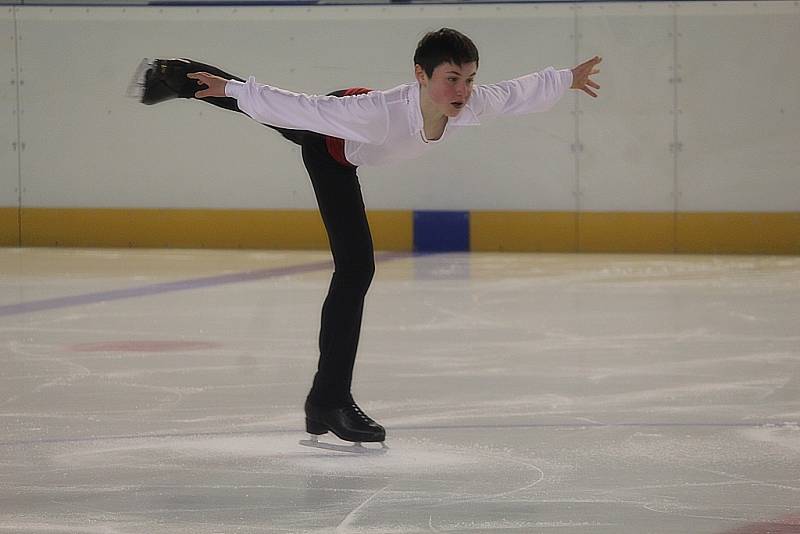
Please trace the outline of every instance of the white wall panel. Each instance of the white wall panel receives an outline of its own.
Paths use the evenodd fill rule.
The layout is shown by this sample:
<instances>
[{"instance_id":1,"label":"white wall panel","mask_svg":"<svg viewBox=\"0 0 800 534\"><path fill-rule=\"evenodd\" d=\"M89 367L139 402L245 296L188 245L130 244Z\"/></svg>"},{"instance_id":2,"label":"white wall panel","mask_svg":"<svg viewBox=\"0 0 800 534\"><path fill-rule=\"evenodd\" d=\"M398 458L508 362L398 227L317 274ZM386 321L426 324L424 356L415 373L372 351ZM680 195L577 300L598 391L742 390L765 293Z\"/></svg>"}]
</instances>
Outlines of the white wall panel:
<instances>
[{"instance_id":1,"label":"white wall panel","mask_svg":"<svg viewBox=\"0 0 800 534\"><path fill-rule=\"evenodd\" d=\"M0 7L0 64L0 207L19 207L18 187L19 183L18 155L15 146L18 140L16 111L17 103L17 79L15 55L15 44L13 7Z\"/></svg>"},{"instance_id":2,"label":"white wall panel","mask_svg":"<svg viewBox=\"0 0 800 534\"><path fill-rule=\"evenodd\" d=\"M28 190L23 203L32 206L256 207L312 206L313 198L296 154L278 135L244 117L197 102L179 101L148 107L124 96L133 70L142 57L189 55L239 71L249 64L260 78L269 74L284 82L290 79L290 58L280 58L282 39L273 34L283 21L274 19L268 10L236 14L233 9L63 8L24 8L20 10L21 60L26 69L22 104L24 109L23 136L27 145L24 161L24 177ZM298 19L305 11L294 10Z\"/></svg>"},{"instance_id":3,"label":"white wall panel","mask_svg":"<svg viewBox=\"0 0 800 534\"><path fill-rule=\"evenodd\" d=\"M569 6L400 6L241 8L21 8L22 61L27 67L23 98L27 206L124 206L258 208L309 208L315 204L296 149L272 132L239 116L196 102L173 102L148 108L122 96L133 68L141 56L187 56L213 63L240 75L255 74L261 81L304 92L319 93L355 85L386 88L412 80L412 57L416 42L425 31L449 24L474 37L482 51L481 81L498 81L548 66L572 66L569 33L572 24ZM566 108L559 111L489 124L474 135L460 136L430 158L408 165L362 170L364 188L373 208L454 207L500 207L527 209L554 205L572 208L568 194L573 187L574 173L568 148L572 130Z\"/></svg>"},{"instance_id":4,"label":"white wall panel","mask_svg":"<svg viewBox=\"0 0 800 534\"><path fill-rule=\"evenodd\" d=\"M673 87L671 83L673 62L673 27L674 9L671 4L670 3L584 4L578 7L580 40L578 62L599 54L604 60L599 66L601 73L594 78L602 85L597 99L580 92L579 136L584 150L578 154L582 211L671 211L674 207L674 163L670 145L673 141Z\"/></svg>"},{"instance_id":5,"label":"white wall panel","mask_svg":"<svg viewBox=\"0 0 800 534\"><path fill-rule=\"evenodd\" d=\"M800 54L800 8L797 2L752 3L748 2L704 3L681 3L678 8L678 60L680 77L684 80L679 86L679 134L683 147L678 159L680 211L800 211Z\"/></svg>"},{"instance_id":6,"label":"white wall panel","mask_svg":"<svg viewBox=\"0 0 800 534\"><path fill-rule=\"evenodd\" d=\"M551 112L495 120L463 131L418 161L360 171L368 206L381 209L672 210L672 192L677 179L681 210L800 210L800 150L800 59L800 7L794 2L654 4L653 3L568 4L400 5L288 7L17 7L21 75L24 206L234 208L311 208L316 204L297 149L275 133L242 116L189 100L148 107L124 96L132 72L141 57L188 56L292 90L321 93L348 86L387 88L412 80L412 54L423 32L443 26L460 28L475 40L482 54L478 82L498 81L553 65L566 68L595 54L603 55L600 99L569 93ZM16 155L8 150L17 134L9 71L7 83L0 88L0 171L0 199L16 198L5 177L17 177ZM675 88L669 82L677 49L678 138L683 147L676 160L669 150L675 124ZM0 68L14 57L10 47L0 47ZM0 20L0 37L10 31L10 13ZM576 156L569 150L578 135L585 150ZM677 9L678 35L673 35L671 9ZM579 129L572 111L578 97L580 101ZM580 187L582 198L578 205L573 193ZM576 51L575 24L581 34Z\"/></svg>"}]
</instances>

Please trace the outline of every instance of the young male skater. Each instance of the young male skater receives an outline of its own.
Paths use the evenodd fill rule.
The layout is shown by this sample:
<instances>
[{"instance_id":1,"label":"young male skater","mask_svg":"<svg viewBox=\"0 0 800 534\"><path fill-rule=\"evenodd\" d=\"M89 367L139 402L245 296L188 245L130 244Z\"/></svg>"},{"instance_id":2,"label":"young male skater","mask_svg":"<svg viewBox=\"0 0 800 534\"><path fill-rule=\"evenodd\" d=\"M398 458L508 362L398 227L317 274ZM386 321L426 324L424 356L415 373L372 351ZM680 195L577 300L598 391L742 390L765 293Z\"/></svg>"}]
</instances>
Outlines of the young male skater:
<instances>
[{"instance_id":1,"label":"young male skater","mask_svg":"<svg viewBox=\"0 0 800 534\"><path fill-rule=\"evenodd\" d=\"M574 68L558 70L551 67L510 80L488 85L474 85L479 60L477 48L469 38L456 30L445 28L427 33L419 42L413 59L416 81L383 91L355 87L322 96L299 94L230 75L212 66L185 59L155 59L144 74L142 103L153 104L175 98L200 99L217 106L246 114L301 146L303 162L310 177L329 240L335 271L323 306L319 341L320 353L317 371L305 403L306 431L315 436L330 431L347 442L384 442L386 430L363 412L351 397L351 384L362 319L364 299L374 274L373 247L356 169L363 165L379 165L416 157L442 142L459 128L493 116L546 111L560 99L568 88L581 90L594 97L599 86L588 77L599 72L595 67L602 59L597 56Z\"/></svg>"}]
</instances>

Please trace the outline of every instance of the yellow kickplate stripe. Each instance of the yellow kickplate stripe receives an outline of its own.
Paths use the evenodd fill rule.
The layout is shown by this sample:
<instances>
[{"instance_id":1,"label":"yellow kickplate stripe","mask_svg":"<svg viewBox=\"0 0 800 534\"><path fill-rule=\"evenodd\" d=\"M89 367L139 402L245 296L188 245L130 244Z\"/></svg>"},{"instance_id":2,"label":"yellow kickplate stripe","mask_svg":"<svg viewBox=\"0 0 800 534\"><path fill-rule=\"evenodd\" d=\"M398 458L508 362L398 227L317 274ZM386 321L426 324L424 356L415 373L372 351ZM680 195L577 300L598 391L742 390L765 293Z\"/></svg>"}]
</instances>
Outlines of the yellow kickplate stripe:
<instances>
[{"instance_id":1,"label":"yellow kickplate stripe","mask_svg":"<svg viewBox=\"0 0 800 534\"><path fill-rule=\"evenodd\" d=\"M678 213L676 219L676 251L682 253L726 253L749 254L800 254L800 212L748 213L737 212L725 213L696 213Z\"/></svg>"},{"instance_id":2,"label":"yellow kickplate stripe","mask_svg":"<svg viewBox=\"0 0 800 534\"><path fill-rule=\"evenodd\" d=\"M581 212L579 220L579 250L583 252L661 253L672 253L674 249L674 214L670 212Z\"/></svg>"},{"instance_id":3,"label":"yellow kickplate stripe","mask_svg":"<svg viewBox=\"0 0 800 534\"><path fill-rule=\"evenodd\" d=\"M669 212L553 212L475 211L470 213L470 241L472 251L575 252L737 253L744 254L800 254L800 212L697 212L676 214ZM31 208L0 208L0 245L106 247L304 249L327 249L328 241L317 210L234 210ZM409 251L413 249L413 212L402 210L375 210L368 213L376 250Z\"/></svg>"},{"instance_id":4,"label":"yellow kickplate stripe","mask_svg":"<svg viewBox=\"0 0 800 534\"><path fill-rule=\"evenodd\" d=\"M375 210L366 212L374 242L375 249L390 251L404 251L409 252L413 250L413 212L409 210Z\"/></svg>"},{"instance_id":5,"label":"yellow kickplate stripe","mask_svg":"<svg viewBox=\"0 0 800 534\"><path fill-rule=\"evenodd\" d=\"M19 245L19 209L15 207L11 208L3 207L0 210L0 246L15 246Z\"/></svg>"},{"instance_id":6,"label":"yellow kickplate stripe","mask_svg":"<svg viewBox=\"0 0 800 534\"><path fill-rule=\"evenodd\" d=\"M800 212L699 213L645 212L543 212L477 211L470 214L471 251L587 252L673 253L800 254Z\"/></svg>"},{"instance_id":7,"label":"yellow kickplate stripe","mask_svg":"<svg viewBox=\"0 0 800 534\"><path fill-rule=\"evenodd\" d=\"M86 209L26 208L22 211L22 246L129 247L224 248L285 249L325 249L329 246L321 217L316 210L194 210L172 209ZM368 214L376 249L411 251L413 222L411 212L383 211Z\"/></svg>"},{"instance_id":8,"label":"yellow kickplate stripe","mask_svg":"<svg viewBox=\"0 0 800 534\"><path fill-rule=\"evenodd\" d=\"M548 252L572 252L577 251L576 212L531 212L509 211L472 211L470 215L470 246L472 251Z\"/></svg>"}]
</instances>

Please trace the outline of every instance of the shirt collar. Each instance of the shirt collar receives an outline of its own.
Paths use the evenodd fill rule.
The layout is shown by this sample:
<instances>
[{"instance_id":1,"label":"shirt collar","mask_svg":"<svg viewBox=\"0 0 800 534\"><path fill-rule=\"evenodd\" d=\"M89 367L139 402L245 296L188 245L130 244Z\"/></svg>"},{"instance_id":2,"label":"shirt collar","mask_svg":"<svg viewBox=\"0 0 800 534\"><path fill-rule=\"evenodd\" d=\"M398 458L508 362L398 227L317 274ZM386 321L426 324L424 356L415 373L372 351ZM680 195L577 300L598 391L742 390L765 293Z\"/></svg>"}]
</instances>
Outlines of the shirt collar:
<instances>
[{"instance_id":1,"label":"shirt collar","mask_svg":"<svg viewBox=\"0 0 800 534\"><path fill-rule=\"evenodd\" d=\"M410 86L408 97L410 134L415 135L424 128L424 124L420 104L420 89L419 82L412 82ZM456 118L448 118L448 127L453 126L467 126L480 124L477 115L472 107L472 99L470 99Z\"/></svg>"}]
</instances>

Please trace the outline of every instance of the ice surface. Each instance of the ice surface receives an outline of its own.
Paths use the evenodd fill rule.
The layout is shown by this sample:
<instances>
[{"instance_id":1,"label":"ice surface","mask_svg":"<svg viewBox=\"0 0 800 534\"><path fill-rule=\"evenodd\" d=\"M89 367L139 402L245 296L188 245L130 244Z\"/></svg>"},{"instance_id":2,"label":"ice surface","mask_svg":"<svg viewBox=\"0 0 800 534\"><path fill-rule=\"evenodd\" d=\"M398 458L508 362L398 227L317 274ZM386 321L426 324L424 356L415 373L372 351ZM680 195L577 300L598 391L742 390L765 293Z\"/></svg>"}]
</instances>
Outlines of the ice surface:
<instances>
[{"instance_id":1,"label":"ice surface","mask_svg":"<svg viewBox=\"0 0 800 534\"><path fill-rule=\"evenodd\" d=\"M330 275L327 253L293 252L0 249L0 533L347 533L491 532L759 534L800 532L800 259L791 257L468 254L379 256L377 275L368 299L353 393L366 412L386 426L391 449L384 455L356 455L303 447L302 403L315 368L319 313Z\"/></svg>"}]
</instances>

